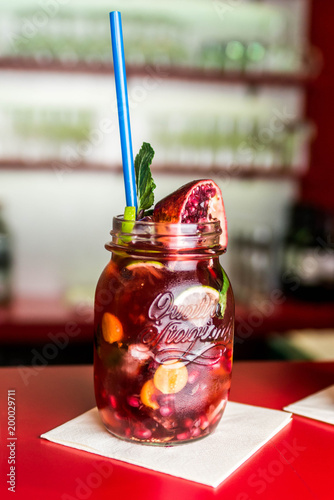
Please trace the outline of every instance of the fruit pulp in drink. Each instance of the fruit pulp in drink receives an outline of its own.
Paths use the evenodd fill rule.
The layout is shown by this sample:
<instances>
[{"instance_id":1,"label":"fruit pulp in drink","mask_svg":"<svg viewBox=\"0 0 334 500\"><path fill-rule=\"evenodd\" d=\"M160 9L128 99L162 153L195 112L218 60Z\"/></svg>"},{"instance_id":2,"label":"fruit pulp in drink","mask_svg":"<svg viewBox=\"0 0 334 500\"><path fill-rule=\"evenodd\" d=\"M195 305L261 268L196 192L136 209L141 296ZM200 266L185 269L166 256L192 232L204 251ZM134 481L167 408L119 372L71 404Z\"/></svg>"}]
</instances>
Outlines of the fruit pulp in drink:
<instances>
[{"instance_id":1,"label":"fruit pulp in drink","mask_svg":"<svg viewBox=\"0 0 334 500\"><path fill-rule=\"evenodd\" d=\"M104 425L115 436L128 440L151 444L176 444L204 437L215 429L222 415L228 398L231 376L234 303L232 290L227 277L220 265L218 256L211 257L205 256L196 260L184 258L142 260L124 253L113 253L112 258L102 274L97 286L95 304L95 344L94 355L96 400Z\"/></svg>"}]
</instances>

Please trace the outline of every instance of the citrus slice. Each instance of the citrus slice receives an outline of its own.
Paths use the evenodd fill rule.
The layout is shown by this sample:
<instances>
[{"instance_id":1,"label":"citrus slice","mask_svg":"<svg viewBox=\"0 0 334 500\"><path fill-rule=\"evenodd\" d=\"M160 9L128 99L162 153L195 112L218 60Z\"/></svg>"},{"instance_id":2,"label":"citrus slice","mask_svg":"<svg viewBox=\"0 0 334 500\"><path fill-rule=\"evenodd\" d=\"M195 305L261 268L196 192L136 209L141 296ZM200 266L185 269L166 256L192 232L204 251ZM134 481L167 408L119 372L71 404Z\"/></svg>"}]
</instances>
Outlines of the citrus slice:
<instances>
[{"instance_id":1,"label":"citrus slice","mask_svg":"<svg viewBox=\"0 0 334 500\"><path fill-rule=\"evenodd\" d=\"M155 373L154 378L154 384L156 388L160 390L164 394L172 394L176 393L180 391L184 388L187 383L188 377L188 372L186 366L181 362L176 362L168 362L159 366Z\"/></svg>"},{"instance_id":2,"label":"citrus slice","mask_svg":"<svg viewBox=\"0 0 334 500\"><path fill-rule=\"evenodd\" d=\"M175 298L174 305L176 305L179 311L182 315L184 319L189 321L197 327L204 326L215 313L220 297L220 295L218 291L212 287L196 285L185 290Z\"/></svg>"},{"instance_id":3,"label":"citrus slice","mask_svg":"<svg viewBox=\"0 0 334 500\"><path fill-rule=\"evenodd\" d=\"M123 336L123 329L122 324L118 318L114 315L108 312L103 315L101 324L103 337L105 341L109 343L118 342L122 340Z\"/></svg>"},{"instance_id":4,"label":"citrus slice","mask_svg":"<svg viewBox=\"0 0 334 500\"><path fill-rule=\"evenodd\" d=\"M160 269L164 267L162 263L157 261L133 261L125 267L127 268L127 269L135 272L137 271L153 269Z\"/></svg>"},{"instance_id":5,"label":"citrus slice","mask_svg":"<svg viewBox=\"0 0 334 500\"><path fill-rule=\"evenodd\" d=\"M155 398L156 390L156 388L154 384L152 379L151 379L144 383L140 393L140 398L143 404L155 410L159 408L159 406Z\"/></svg>"},{"instance_id":6,"label":"citrus slice","mask_svg":"<svg viewBox=\"0 0 334 500\"><path fill-rule=\"evenodd\" d=\"M164 266L161 262L155 261L131 261L126 267L127 270L131 271L136 278L142 280L146 283L153 285L155 285L156 281L161 279L162 275L162 269Z\"/></svg>"}]
</instances>

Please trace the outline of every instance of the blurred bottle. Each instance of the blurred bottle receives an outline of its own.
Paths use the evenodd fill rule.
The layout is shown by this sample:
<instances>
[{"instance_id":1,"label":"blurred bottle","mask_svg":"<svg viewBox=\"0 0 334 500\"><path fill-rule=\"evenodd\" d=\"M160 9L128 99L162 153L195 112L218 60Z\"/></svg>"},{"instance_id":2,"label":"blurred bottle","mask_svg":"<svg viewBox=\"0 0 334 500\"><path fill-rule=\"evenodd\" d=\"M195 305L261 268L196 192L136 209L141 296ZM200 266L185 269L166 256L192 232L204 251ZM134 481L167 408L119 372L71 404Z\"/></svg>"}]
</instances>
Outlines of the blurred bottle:
<instances>
[{"instance_id":1,"label":"blurred bottle","mask_svg":"<svg viewBox=\"0 0 334 500\"><path fill-rule=\"evenodd\" d=\"M253 228L240 228L231 239L231 277L233 278L235 299L240 303L247 305L254 305L268 298L272 290L277 287L279 269L277 265L280 246L280 242L277 236L274 235L272 228L266 225L258 225Z\"/></svg>"},{"instance_id":2,"label":"blurred bottle","mask_svg":"<svg viewBox=\"0 0 334 500\"><path fill-rule=\"evenodd\" d=\"M11 300L12 296L11 292L12 262L12 251L11 246L10 235L6 224L3 217L3 209L0 203L0 305L8 305Z\"/></svg>"},{"instance_id":3,"label":"blurred bottle","mask_svg":"<svg viewBox=\"0 0 334 500\"><path fill-rule=\"evenodd\" d=\"M301 300L319 302L334 301L334 218L333 214L326 213L312 206L300 204L293 207L290 226L287 234L283 259L282 279L283 291L288 295Z\"/></svg>"}]
</instances>

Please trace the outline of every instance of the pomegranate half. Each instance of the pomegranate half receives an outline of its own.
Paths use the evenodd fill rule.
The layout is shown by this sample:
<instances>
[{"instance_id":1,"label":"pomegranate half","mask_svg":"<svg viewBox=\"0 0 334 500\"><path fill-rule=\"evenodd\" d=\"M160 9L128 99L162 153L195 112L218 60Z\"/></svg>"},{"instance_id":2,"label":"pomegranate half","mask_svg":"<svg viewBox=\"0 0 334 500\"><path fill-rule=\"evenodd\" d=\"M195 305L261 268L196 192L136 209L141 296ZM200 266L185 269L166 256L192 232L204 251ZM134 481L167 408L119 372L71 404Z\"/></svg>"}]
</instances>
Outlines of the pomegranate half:
<instances>
[{"instance_id":1,"label":"pomegranate half","mask_svg":"<svg viewBox=\"0 0 334 500\"><path fill-rule=\"evenodd\" d=\"M222 232L220 239L220 244L225 248L227 247L228 239L226 215L221 191L218 185L210 179L202 179L189 182L161 200L156 204L153 213L153 221L158 222L187 223L193 223L210 222L215 220L219 220L221 224Z\"/></svg>"}]
</instances>

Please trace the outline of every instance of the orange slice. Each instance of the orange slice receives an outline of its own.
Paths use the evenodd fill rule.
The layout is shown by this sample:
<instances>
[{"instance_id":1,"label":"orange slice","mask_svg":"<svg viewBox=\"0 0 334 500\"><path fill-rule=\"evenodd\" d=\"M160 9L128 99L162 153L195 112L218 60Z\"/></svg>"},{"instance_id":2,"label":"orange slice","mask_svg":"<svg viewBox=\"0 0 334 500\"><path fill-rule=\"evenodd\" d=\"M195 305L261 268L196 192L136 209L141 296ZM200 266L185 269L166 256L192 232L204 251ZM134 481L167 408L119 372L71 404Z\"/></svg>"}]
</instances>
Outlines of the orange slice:
<instances>
[{"instance_id":1,"label":"orange slice","mask_svg":"<svg viewBox=\"0 0 334 500\"><path fill-rule=\"evenodd\" d=\"M150 379L144 384L141 390L140 397L141 400L144 405L149 407L155 410L159 408L159 406L157 402L154 397L156 393L156 389L152 379Z\"/></svg>"},{"instance_id":2,"label":"orange slice","mask_svg":"<svg viewBox=\"0 0 334 500\"><path fill-rule=\"evenodd\" d=\"M184 388L187 383L188 379L188 374L186 366L181 362L169 362L159 366L155 373L154 378L154 384L156 388L160 390L164 394L172 394L176 393L180 391Z\"/></svg>"},{"instance_id":3,"label":"orange slice","mask_svg":"<svg viewBox=\"0 0 334 500\"><path fill-rule=\"evenodd\" d=\"M122 324L116 316L108 312L105 312L102 318L102 331L104 340L109 343L117 342L122 340L123 334L123 329Z\"/></svg>"}]
</instances>

